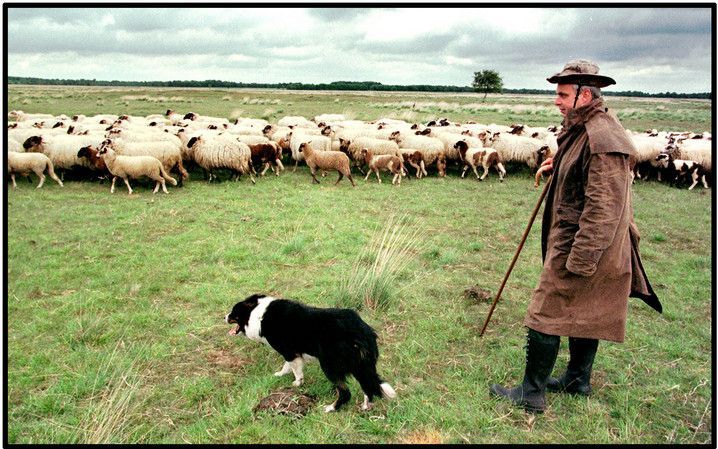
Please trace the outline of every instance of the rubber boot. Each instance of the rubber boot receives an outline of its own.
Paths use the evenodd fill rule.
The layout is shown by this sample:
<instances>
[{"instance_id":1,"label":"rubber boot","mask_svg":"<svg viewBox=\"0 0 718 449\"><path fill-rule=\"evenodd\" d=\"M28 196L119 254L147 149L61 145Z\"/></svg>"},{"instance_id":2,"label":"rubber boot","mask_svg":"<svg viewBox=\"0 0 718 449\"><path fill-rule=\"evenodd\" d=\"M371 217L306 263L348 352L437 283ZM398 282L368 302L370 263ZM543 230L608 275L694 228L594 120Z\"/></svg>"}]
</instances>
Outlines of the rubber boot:
<instances>
[{"instance_id":1,"label":"rubber boot","mask_svg":"<svg viewBox=\"0 0 718 449\"><path fill-rule=\"evenodd\" d=\"M578 395L587 396L591 394L592 390L590 383L593 362L597 351L598 343L598 339L589 339L569 337L569 345L570 359L566 370L560 377L556 378L550 377L547 383L547 390L553 392L564 392Z\"/></svg>"},{"instance_id":2,"label":"rubber boot","mask_svg":"<svg viewBox=\"0 0 718 449\"><path fill-rule=\"evenodd\" d=\"M529 328L527 335L526 356L526 367L522 384L514 388L509 389L496 384L490 386L490 395L507 398L515 405L523 407L526 411L534 413L543 413L546 407L545 395L546 383L553 368L559 349L560 337L542 333Z\"/></svg>"}]
</instances>

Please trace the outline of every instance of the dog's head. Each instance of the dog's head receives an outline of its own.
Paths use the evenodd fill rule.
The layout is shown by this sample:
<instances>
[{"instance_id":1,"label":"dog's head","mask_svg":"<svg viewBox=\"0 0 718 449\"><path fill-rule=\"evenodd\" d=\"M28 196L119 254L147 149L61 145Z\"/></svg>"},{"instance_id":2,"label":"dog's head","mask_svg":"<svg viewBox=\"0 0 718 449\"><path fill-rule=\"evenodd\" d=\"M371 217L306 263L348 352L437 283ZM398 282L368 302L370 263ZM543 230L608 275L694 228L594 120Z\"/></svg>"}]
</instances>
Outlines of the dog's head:
<instances>
[{"instance_id":1,"label":"dog's head","mask_svg":"<svg viewBox=\"0 0 718 449\"><path fill-rule=\"evenodd\" d=\"M259 299L267 296L263 294L253 294L242 301L235 304L230 313L226 315L225 320L228 324L237 324L236 328L230 330L228 334L232 335L245 334L245 329L248 324L251 313L259 303Z\"/></svg>"}]
</instances>

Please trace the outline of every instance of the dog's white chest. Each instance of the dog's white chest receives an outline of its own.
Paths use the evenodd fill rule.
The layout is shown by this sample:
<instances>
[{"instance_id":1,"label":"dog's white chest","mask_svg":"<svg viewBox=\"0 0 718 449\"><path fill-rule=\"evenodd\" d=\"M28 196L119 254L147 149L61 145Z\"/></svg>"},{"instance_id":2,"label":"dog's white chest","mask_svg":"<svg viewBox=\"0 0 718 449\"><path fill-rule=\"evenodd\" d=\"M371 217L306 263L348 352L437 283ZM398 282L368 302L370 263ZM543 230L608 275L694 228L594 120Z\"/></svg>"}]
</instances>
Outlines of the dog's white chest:
<instances>
[{"instance_id":1,"label":"dog's white chest","mask_svg":"<svg viewBox=\"0 0 718 449\"><path fill-rule=\"evenodd\" d=\"M249 320L245 328L245 335L250 339L262 343L269 344L267 340L260 335L261 331L261 323L267 308L267 306L276 299L272 297L264 297L259 299L258 304L250 314Z\"/></svg>"}]
</instances>

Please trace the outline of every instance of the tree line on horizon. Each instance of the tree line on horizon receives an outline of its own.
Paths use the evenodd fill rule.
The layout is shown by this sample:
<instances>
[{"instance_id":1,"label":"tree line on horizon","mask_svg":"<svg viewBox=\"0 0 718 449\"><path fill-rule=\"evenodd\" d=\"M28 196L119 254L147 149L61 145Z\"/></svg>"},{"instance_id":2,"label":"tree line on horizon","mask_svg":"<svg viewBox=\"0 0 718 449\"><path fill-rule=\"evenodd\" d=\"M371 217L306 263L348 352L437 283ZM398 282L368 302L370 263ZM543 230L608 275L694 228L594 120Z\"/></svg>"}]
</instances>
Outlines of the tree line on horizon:
<instances>
[{"instance_id":1,"label":"tree line on horizon","mask_svg":"<svg viewBox=\"0 0 718 449\"><path fill-rule=\"evenodd\" d=\"M373 91L448 92L460 93L465 92L477 92L474 86L426 85L387 85L373 81L337 81L329 83L319 83L315 84L295 82L283 83L249 83L214 80L131 81L84 79L50 79L31 77L8 76L7 84L93 86L160 87L178 87L231 88L258 88L298 90ZM712 93L708 92L698 93L685 93L667 92L652 94L640 91L604 91L603 94L607 96L648 97L698 99L712 99ZM499 93L522 94L546 94L551 95L556 92L551 89L517 89L501 88Z\"/></svg>"}]
</instances>

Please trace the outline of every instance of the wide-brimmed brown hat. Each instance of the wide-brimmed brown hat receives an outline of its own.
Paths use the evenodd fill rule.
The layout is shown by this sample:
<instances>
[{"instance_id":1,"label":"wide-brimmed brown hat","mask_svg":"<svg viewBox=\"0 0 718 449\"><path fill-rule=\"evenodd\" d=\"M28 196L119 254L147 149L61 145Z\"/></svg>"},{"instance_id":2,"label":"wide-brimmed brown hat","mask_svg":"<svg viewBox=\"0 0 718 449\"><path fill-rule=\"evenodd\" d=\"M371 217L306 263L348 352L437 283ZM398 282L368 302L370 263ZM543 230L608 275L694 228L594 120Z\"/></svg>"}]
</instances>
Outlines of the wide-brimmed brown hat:
<instances>
[{"instance_id":1,"label":"wide-brimmed brown hat","mask_svg":"<svg viewBox=\"0 0 718 449\"><path fill-rule=\"evenodd\" d=\"M561 72L555 74L546 80L551 83L566 84L576 84L601 88L611 85L616 84L615 80L607 76L597 74L599 71L598 65L591 61L582 59L579 59L570 61L566 64Z\"/></svg>"}]
</instances>

